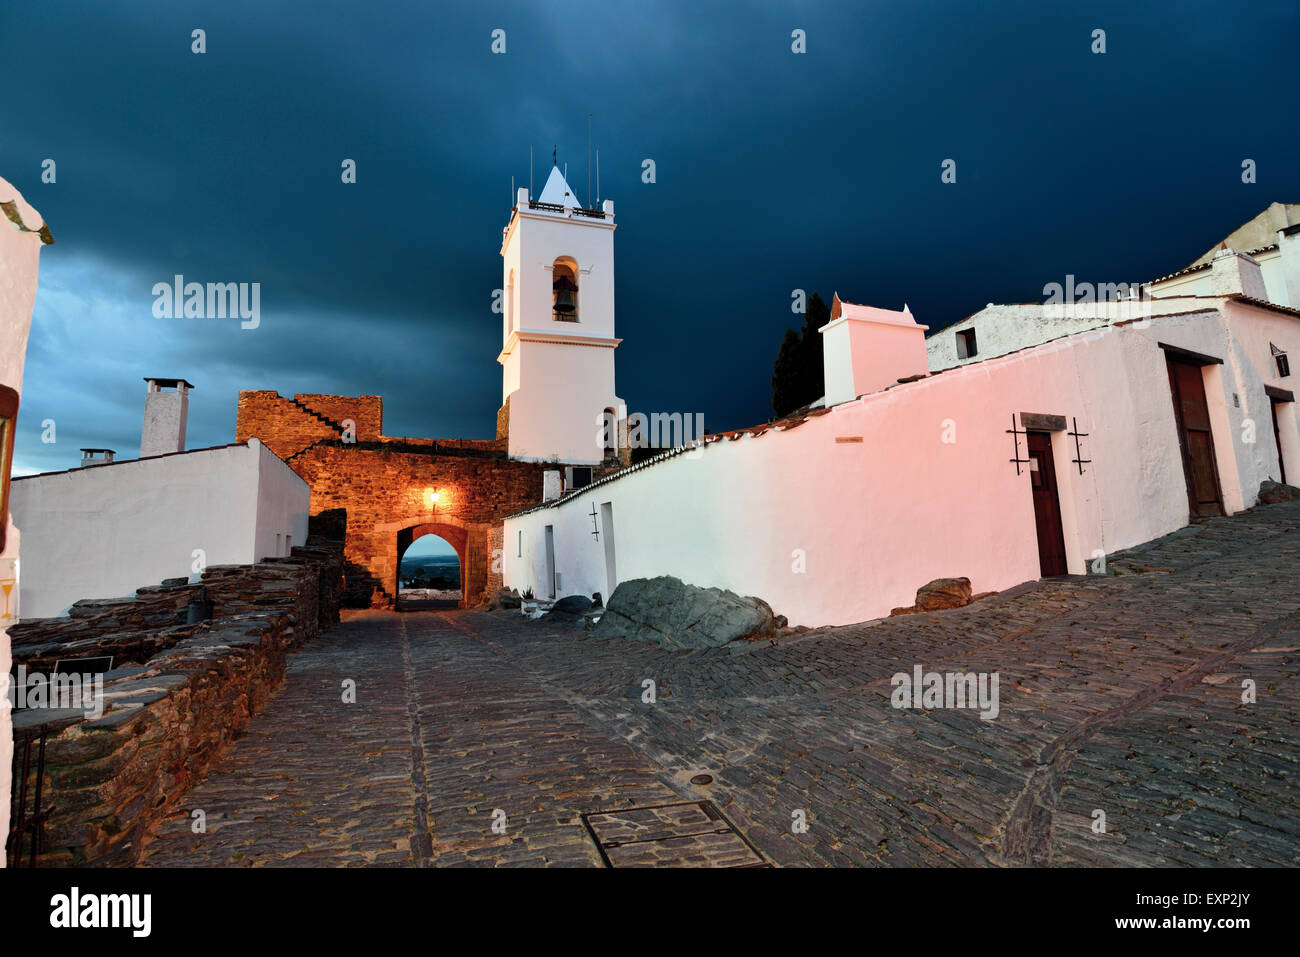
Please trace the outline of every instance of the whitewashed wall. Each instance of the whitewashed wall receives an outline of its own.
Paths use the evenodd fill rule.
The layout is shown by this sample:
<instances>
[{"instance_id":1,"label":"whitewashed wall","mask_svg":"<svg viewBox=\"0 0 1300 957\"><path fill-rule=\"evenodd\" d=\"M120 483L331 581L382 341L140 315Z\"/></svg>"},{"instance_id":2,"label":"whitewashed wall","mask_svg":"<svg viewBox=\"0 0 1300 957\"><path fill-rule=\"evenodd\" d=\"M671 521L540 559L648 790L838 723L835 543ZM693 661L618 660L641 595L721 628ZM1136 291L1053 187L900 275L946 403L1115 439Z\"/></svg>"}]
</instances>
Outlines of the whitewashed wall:
<instances>
[{"instance_id":1,"label":"whitewashed wall","mask_svg":"<svg viewBox=\"0 0 1300 957\"><path fill-rule=\"evenodd\" d=\"M288 555L292 545L306 545L310 499L310 486L287 465L259 441L250 438L249 447L256 448L258 453L256 503L256 519L253 532L253 544L248 561L255 561L265 557ZM210 559L209 564L219 564Z\"/></svg>"},{"instance_id":2,"label":"whitewashed wall","mask_svg":"<svg viewBox=\"0 0 1300 957\"><path fill-rule=\"evenodd\" d=\"M1259 482L1266 478L1277 481L1280 476L1276 446L1272 431L1272 403L1265 390L1266 386L1300 394L1300 363L1294 350L1300 346L1300 317L1264 310L1247 304L1227 302L1222 310L1223 321L1231 334L1231 345L1222 374L1227 382L1225 389L1238 433L1235 448L1247 493L1257 493ZM1297 428L1295 403L1287 403L1280 406L1279 427L1288 484L1300 485L1300 432ZM1269 344L1276 344L1290 354L1292 372L1287 378L1280 377ZM1253 424L1254 443L1244 441L1247 419ZM1255 500L1247 495L1247 506Z\"/></svg>"},{"instance_id":3,"label":"whitewashed wall","mask_svg":"<svg viewBox=\"0 0 1300 957\"><path fill-rule=\"evenodd\" d=\"M22 618L58 616L80 598L120 598L169 577L199 578L193 571L195 549L203 550L207 565L250 563L276 554L276 537L291 536L294 543L305 544L310 496L309 486L255 438L248 443L15 479L10 508L23 537L23 576L19 591Z\"/></svg>"},{"instance_id":4,"label":"whitewashed wall","mask_svg":"<svg viewBox=\"0 0 1300 957\"><path fill-rule=\"evenodd\" d=\"M1278 248L1252 254L1259 267L1266 300L1281 305L1300 308L1300 234L1277 236ZM1217 293L1214 269L1208 268L1151 283L1151 295L1162 298L1174 296L1209 296Z\"/></svg>"},{"instance_id":5,"label":"whitewashed wall","mask_svg":"<svg viewBox=\"0 0 1300 957\"><path fill-rule=\"evenodd\" d=\"M1205 309L1208 303L1184 296L1171 297L1141 302L1101 302L1054 305L1036 304L990 304L978 312L927 337L925 342L930 371L937 371L1005 355L1011 352L1119 321ZM959 358L956 349L956 332L973 328L976 332L977 354L969 358Z\"/></svg>"},{"instance_id":6,"label":"whitewashed wall","mask_svg":"<svg viewBox=\"0 0 1300 957\"><path fill-rule=\"evenodd\" d=\"M1257 445L1241 448L1243 410L1231 400L1234 391L1258 411L1263 397L1262 355L1254 339L1271 335L1300 350L1300 323L1244 305L1224 316L1212 311L1102 328L847 402L786 432L712 443L701 454L677 456L506 520L505 584L546 596L545 525L553 526L560 594L610 592L603 541L593 537L593 505L600 526L603 503L612 504L617 579L670 574L696 585L721 587L764 598L795 624L830 625L872 619L913 601L917 587L940 576L968 576L976 592L999 590L1040 576L1029 472L1017 475L1012 462L1011 413L1032 412L1076 417L1083 439L1084 475L1073 465L1074 441L1062 432L1052 435L1070 572L1082 573L1094 550L1109 554L1187 525L1187 495L1165 361L1159 342L1236 361L1205 368L1207 389L1226 508L1253 504L1259 481L1269 473L1271 438L1260 422ZM1230 349L1228 324L1252 329ZM948 427L955 428L955 443L941 441Z\"/></svg>"},{"instance_id":7,"label":"whitewashed wall","mask_svg":"<svg viewBox=\"0 0 1300 957\"><path fill-rule=\"evenodd\" d=\"M1291 300L1287 272L1288 266L1294 273L1299 263L1294 262L1294 258L1300 258L1300 250L1295 257L1288 255L1285 262L1281 249L1258 254L1254 257L1259 262L1269 301L1288 306L1300 306L1300 304ZM1293 276L1290 285L1294 285L1297 277ZM1291 252L1290 246L1286 252Z\"/></svg>"},{"instance_id":8,"label":"whitewashed wall","mask_svg":"<svg viewBox=\"0 0 1300 957\"><path fill-rule=\"evenodd\" d=\"M26 349L38 283L39 259L42 241L38 233L44 223L41 216L6 179L0 178L0 201L15 203L22 226L0 217L0 385L11 388L21 396ZM13 752L12 722L9 709L0 704L0 835L7 835L9 826L11 775ZM0 553L0 580L10 581L20 576L19 533L12 519L0 514L0 522L7 522L5 547ZM9 613L0 607L0 675L7 675L12 666L10 642L6 625L13 620L12 608L19 596L11 592ZM0 846L0 867L5 866L4 850Z\"/></svg>"},{"instance_id":9,"label":"whitewashed wall","mask_svg":"<svg viewBox=\"0 0 1300 957\"><path fill-rule=\"evenodd\" d=\"M597 464L604 458L604 445L601 439L601 415L607 407L618 413L621 403L614 391L614 349L533 341L521 343L515 351L524 353L519 363L520 385L510 399L510 454L512 458L580 464Z\"/></svg>"}]
</instances>

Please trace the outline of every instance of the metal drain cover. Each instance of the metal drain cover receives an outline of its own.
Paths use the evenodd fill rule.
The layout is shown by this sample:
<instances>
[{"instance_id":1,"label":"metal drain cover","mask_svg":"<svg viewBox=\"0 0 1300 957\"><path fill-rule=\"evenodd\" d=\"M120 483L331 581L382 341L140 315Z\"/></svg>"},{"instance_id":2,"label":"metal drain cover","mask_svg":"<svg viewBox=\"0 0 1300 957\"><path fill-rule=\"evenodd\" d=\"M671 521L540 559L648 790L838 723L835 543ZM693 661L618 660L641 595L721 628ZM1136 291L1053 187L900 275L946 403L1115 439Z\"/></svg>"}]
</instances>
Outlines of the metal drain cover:
<instances>
[{"instance_id":1,"label":"metal drain cover","mask_svg":"<svg viewBox=\"0 0 1300 957\"><path fill-rule=\"evenodd\" d=\"M610 867L660 867L669 866L722 867L765 867L769 865L758 850L744 838L710 800L632 808L623 810L583 814L582 819L597 846L606 865Z\"/></svg>"}]
</instances>

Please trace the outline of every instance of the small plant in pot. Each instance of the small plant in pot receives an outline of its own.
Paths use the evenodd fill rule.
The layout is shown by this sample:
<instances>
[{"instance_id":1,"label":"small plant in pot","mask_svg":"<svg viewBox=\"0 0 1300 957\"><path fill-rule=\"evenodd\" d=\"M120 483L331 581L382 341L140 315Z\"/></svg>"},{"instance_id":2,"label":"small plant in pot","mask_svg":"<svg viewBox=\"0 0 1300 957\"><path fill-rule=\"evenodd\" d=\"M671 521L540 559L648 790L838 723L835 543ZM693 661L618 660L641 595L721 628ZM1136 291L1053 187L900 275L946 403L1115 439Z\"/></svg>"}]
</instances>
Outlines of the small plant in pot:
<instances>
[{"instance_id":1,"label":"small plant in pot","mask_svg":"<svg viewBox=\"0 0 1300 957\"><path fill-rule=\"evenodd\" d=\"M535 597L532 589L528 588L523 593L521 597L521 613L526 616L534 615L538 610L539 604Z\"/></svg>"}]
</instances>

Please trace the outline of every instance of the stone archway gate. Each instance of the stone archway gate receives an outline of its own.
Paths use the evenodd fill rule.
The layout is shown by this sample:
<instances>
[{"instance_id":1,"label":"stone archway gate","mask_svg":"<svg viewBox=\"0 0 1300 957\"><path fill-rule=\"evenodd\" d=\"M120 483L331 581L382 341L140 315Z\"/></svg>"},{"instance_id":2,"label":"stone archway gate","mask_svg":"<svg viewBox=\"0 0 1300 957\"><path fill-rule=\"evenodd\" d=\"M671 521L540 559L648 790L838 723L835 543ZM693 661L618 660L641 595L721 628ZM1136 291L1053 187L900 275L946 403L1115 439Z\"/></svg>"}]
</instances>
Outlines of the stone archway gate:
<instances>
[{"instance_id":1,"label":"stone archway gate","mask_svg":"<svg viewBox=\"0 0 1300 957\"><path fill-rule=\"evenodd\" d=\"M407 524L399 520L398 525L405 525L396 532L397 562L396 573L400 573L400 561L407 548L417 539L427 534L436 535L451 545L456 552L459 564L462 594L461 607L467 606L466 598L471 594L480 595L486 590L485 570L480 562L470 562L470 555L481 555L485 549L481 546L475 549L469 548L470 531L458 525L443 522L414 520L415 524ZM393 593L395 597L398 593L395 586Z\"/></svg>"},{"instance_id":2,"label":"stone archway gate","mask_svg":"<svg viewBox=\"0 0 1300 957\"><path fill-rule=\"evenodd\" d=\"M499 562L494 568L492 549L499 546L503 518L542 501L543 472L557 465L509 460L501 440L441 440L382 436L382 398L377 396L296 395L290 400L268 391L241 391L237 419L237 442L256 436L311 486L311 514L337 508L346 509L345 603L352 606L390 607L396 602L400 536L416 537L416 529L427 527L449 541L460 556L465 605L475 605L500 586Z\"/></svg>"}]
</instances>

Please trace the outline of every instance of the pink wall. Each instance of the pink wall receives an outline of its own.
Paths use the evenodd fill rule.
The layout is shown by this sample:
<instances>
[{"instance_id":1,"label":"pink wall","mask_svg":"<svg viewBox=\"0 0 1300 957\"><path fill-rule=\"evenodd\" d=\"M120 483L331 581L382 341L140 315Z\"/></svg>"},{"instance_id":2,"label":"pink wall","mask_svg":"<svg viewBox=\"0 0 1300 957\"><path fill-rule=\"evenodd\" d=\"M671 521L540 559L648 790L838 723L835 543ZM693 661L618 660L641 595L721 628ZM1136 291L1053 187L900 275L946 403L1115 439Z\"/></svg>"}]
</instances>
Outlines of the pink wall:
<instances>
[{"instance_id":1,"label":"pink wall","mask_svg":"<svg viewBox=\"0 0 1300 957\"><path fill-rule=\"evenodd\" d=\"M938 577L967 576L976 592L1000 590L1040 576L1029 472L1013 466L1012 415L1027 412L1075 417L1082 433L1083 475L1075 464L1074 440L1061 431L1052 436L1069 570L1081 574L1095 551L1110 554L1186 526L1189 507L1162 343L1227 359L1234 349L1228 325L1213 307L1202 314L1158 318L1088 332L848 401L787 431L710 443L699 457L681 455L580 494L558 506L508 520L507 539L524 530L525 556L506 555L507 585L538 588L543 525L554 525L557 562L566 594L608 591L602 545L591 537L591 504L612 503L619 579L669 574L688 582L763 597L795 624L832 625L872 619L913 601L918 587ZM1257 448L1242 449L1243 410L1232 399L1236 374L1228 363L1205 370L1221 479L1230 510L1230 487L1251 506L1263 474L1254 464ZM1240 322L1300 352L1300 323L1253 308ZM1259 410L1254 393L1243 404ZM1263 362L1254 347L1250 363Z\"/></svg>"},{"instance_id":2,"label":"pink wall","mask_svg":"<svg viewBox=\"0 0 1300 957\"><path fill-rule=\"evenodd\" d=\"M896 383L899 379L929 372L924 340L924 328L919 326L889 326L882 324L857 323L849 321L855 387L858 395L879 390Z\"/></svg>"}]
</instances>

